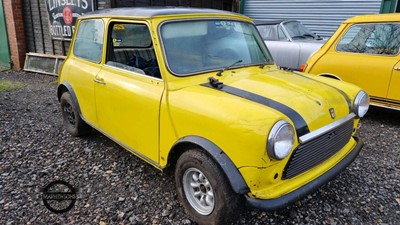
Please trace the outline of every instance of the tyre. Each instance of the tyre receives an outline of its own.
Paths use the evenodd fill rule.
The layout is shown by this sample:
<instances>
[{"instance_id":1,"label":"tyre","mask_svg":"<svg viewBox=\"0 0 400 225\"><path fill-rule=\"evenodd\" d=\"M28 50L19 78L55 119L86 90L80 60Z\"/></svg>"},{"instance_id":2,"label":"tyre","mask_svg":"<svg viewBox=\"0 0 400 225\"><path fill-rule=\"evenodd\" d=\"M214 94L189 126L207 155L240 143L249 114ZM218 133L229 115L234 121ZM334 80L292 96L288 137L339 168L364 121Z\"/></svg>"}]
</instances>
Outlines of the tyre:
<instances>
[{"instance_id":1,"label":"tyre","mask_svg":"<svg viewBox=\"0 0 400 225\"><path fill-rule=\"evenodd\" d=\"M239 216L243 208L243 197L235 193L232 189L225 175L211 157L204 153L198 148L193 150L189 150L183 153L178 160L175 171L175 179L178 196L184 207L187 213L196 223L209 225L218 224L224 225L229 224Z\"/></svg>"},{"instance_id":2,"label":"tyre","mask_svg":"<svg viewBox=\"0 0 400 225\"><path fill-rule=\"evenodd\" d=\"M69 92L64 92L61 97L60 100L64 126L69 133L74 136L80 136L89 134L91 131L91 127L82 120L76 107Z\"/></svg>"}]
</instances>

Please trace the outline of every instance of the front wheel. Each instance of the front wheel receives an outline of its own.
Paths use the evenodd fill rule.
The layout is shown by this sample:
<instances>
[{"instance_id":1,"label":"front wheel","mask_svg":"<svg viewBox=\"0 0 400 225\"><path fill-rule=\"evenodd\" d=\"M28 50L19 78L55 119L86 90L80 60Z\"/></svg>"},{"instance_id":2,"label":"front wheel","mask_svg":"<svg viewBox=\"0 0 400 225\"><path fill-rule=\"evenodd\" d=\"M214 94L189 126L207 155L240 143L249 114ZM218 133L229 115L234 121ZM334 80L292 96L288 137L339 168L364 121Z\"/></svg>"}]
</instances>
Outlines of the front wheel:
<instances>
[{"instance_id":1,"label":"front wheel","mask_svg":"<svg viewBox=\"0 0 400 225\"><path fill-rule=\"evenodd\" d=\"M232 189L225 175L212 158L198 149L190 150L183 153L178 160L175 172L175 179L178 195L186 211L193 220L199 224L230 224L240 213L243 207L243 197L235 193Z\"/></svg>"}]
</instances>

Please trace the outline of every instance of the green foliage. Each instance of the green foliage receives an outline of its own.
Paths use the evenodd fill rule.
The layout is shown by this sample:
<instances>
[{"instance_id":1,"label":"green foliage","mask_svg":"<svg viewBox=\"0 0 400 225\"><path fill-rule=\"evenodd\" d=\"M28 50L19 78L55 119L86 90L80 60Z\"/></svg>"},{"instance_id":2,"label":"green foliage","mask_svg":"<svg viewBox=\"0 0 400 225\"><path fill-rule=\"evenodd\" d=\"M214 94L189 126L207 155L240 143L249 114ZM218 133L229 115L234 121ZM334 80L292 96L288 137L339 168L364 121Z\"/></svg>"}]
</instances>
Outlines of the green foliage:
<instances>
[{"instance_id":1,"label":"green foliage","mask_svg":"<svg viewBox=\"0 0 400 225\"><path fill-rule=\"evenodd\" d=\"M16 82L14 82L6 80L0 80L0 92L21 88L23 85L23 84Z\"/></svg>"}]
</instances>

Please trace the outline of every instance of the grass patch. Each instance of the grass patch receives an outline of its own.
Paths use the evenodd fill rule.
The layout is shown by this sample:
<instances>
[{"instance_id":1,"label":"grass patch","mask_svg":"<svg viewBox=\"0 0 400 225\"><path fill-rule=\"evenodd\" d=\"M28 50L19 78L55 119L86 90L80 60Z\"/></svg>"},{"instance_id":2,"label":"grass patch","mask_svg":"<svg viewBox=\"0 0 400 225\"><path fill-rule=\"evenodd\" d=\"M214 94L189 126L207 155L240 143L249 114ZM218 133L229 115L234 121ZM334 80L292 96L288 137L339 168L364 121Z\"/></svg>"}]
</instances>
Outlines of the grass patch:
<instances>
[{"instance_id":1,"label":"grass patch","mask_svg":"<svg viewBox=\"0 0 400 225\"><path fill-rule=\"evenodd\" d=\"M13 82L6 80L0 80L0 92L16 89L23 87L23 84L17 82Z\"/></svg>"}]
</instances>

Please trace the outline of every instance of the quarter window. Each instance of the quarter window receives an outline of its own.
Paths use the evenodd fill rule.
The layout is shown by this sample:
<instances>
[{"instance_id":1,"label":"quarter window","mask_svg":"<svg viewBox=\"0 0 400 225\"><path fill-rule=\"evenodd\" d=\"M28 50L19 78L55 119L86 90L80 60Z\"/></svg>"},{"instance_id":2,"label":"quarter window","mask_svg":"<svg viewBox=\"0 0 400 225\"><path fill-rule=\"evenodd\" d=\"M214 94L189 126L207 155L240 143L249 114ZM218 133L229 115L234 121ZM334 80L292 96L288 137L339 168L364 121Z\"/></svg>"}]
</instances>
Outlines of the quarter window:
<instances>
[{"instance_id":1,"label":"quarter window","mask_svg":"<svg viewBox=\"0 0 400 225\"><path fill-rule=\"evenodd\" d=\"M351 27L341 39L336 47L337 51L345 52L360 53L368 54L389 55L397 55L399 51L400 45L400 24L359 24Z\"/></svg>"},{"instance_id":2,"label":"quarter window","mask_svg":"<svg viewBox=\"0 0 400 225\"><path fill-rule=\"evenodd\" d=\"M75 40L73 51L74 55L91 61L99 63L101 61L104 35L104 25L102 20L98 19L94 19L88 20L81 21L79 26Z\"/></svg>"},{"instance_id":3,"label":"quarter window","mask_svg":"<svg viewBox=\"0 0 400 225\"><path fill-rule=\"evenodd\" d=\"M261 25L257 26L258 30L259 30L261 35L264 40L268 40L275 41L277 40L277 29L276 25Z\"/></svg>"},{"instance_id":4,"label":"quarter window","mask_svg":"<svg viewBox=\"0 0 400 225\"><path fill-rule=\"evenodd\" d=\"M288 39L283 30L281 26L278 26L278 37L280 41L287 41Z\"/></svg>"}]
</instances>

